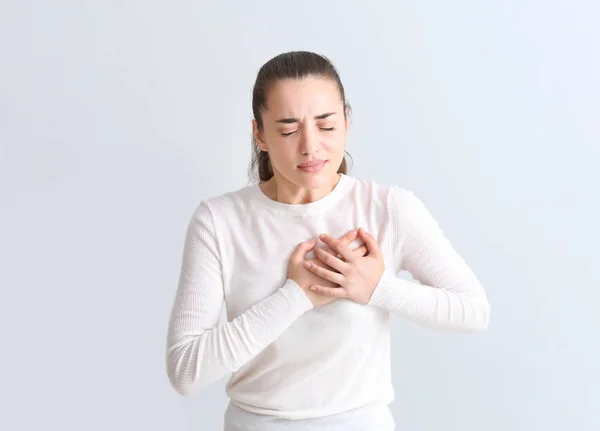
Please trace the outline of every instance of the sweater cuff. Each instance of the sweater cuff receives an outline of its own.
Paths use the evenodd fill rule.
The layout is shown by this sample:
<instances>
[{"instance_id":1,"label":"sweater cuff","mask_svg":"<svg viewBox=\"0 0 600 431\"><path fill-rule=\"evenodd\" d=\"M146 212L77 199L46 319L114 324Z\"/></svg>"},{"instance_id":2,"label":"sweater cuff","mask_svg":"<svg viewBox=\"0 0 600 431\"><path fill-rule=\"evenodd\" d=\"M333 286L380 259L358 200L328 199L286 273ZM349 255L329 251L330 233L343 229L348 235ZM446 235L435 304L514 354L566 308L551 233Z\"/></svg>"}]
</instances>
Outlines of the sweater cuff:
<instances>
[{"instance_id":1,"label":"sweater cuff","mask_svg":"<svg viewBox=\"0 0 600 431\"><path fill-rule=\"evenodd\" d=\"M399 292L398 287L398 283L403 281L392 274L386 271L382 276L373 293L367 305L376 306L391 311L398 302L398 296Z\"/></svg>"},{"instance_id":2,"label":"sweater cuff","mask_svg":"<svg viewBox=\"0 0 600 431\"><path fill-rule=\"evenodd\" d=\"M290 308L299 315L301 315L314 308L313 303L299 285L291 279L287 279L285 284L280 288L280 292Z\"/></svg>"}]
</instances>

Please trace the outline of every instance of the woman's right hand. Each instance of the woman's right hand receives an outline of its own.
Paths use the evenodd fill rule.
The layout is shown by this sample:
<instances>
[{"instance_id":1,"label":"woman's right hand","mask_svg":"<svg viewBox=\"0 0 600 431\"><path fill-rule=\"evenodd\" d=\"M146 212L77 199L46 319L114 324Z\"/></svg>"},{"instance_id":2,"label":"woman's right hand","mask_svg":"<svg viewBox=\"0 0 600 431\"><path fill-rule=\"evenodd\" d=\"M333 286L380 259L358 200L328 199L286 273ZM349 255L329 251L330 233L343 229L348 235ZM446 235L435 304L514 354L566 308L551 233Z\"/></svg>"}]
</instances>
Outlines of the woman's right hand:
<instances>
[{"instance_id":1,"label":"woman's right hand","mask_svg":"<svg viewBox=\"0 0 600 431\"><path fill-rule=\"evenodd\" d=\"M317 243L316 237L314 239L299 244L289 259L288 268L288 277L299 285L313 304L314 308L323 306L333 301L335 297L324 296L309 289L314 284L322 285L328 287L339 287L338 285L322 278L318 276L304 267L307 253L314 249ZM353 230L341 237L340 241L346 245L350 244L353 240L357 238L357 231ZM353 252L362 257L367 253L366 246L363 244L353 250ZM326 269L333 271L334 270L325 264L319 259L315 258L310 261ZM335 254L332 250L327 249L328 252Z\"/></svg>"}]
</instances>

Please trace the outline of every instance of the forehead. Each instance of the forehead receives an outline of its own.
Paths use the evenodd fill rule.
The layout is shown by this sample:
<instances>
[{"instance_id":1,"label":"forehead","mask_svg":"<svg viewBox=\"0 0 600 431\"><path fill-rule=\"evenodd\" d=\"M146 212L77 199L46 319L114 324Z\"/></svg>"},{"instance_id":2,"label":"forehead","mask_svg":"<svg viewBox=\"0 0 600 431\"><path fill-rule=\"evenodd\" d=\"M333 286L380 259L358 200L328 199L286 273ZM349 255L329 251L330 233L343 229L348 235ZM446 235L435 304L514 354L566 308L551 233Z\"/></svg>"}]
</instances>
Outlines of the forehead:
<instances>
[{"instance_id":1,"label":"forehead","mask_svg":"<svg viewBox=\"0 0 600 431\"><path fill-rule=\"evenodd\" d=\"M288 79L280 80L271 87L267 95L266 106L266 113L277 115L301 116L308 115L317 115L327 112L332 112L340 109L342 105L341 97L338 89L334 81L330 79L314 77L308 77L301 79Z\"/></svg>"}]
</instances>

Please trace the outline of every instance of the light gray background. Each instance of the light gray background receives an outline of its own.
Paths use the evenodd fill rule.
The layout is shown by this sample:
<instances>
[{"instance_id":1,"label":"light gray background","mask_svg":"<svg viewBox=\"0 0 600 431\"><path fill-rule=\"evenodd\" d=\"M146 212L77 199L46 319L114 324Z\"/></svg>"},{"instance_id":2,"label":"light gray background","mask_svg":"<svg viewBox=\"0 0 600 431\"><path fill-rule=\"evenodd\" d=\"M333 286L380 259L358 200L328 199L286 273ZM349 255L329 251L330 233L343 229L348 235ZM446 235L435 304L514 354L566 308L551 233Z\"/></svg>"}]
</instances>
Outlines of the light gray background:
<instances>
[{"instance_id":1,"label":"light gray background","mask_svg":"<svg viewBox=\"0 0 600 431\"><path fill-rule=\"evenodd\" d=\"M258 67L274 55L293 49L315 50L330 56L339 69L354 111L348 147L355 160L352 174L410 188L422 198L486 286L492 306L492 324L486 332L469 336L434 333L393 318L393 369L397 398L392 407L399 430L600 430L599 255L600 77L598 3L591 1L388 1L219 2L73 1L2 1L0 8L0 258L2 367L0 428L8 430L219 430L226 401L222 381L188 399L176 394L167 381L164 361L167 321L178 278L184 235L188 220L201 199L245 186L251 125L250 92Z\"/></svg>"}]
</instances>

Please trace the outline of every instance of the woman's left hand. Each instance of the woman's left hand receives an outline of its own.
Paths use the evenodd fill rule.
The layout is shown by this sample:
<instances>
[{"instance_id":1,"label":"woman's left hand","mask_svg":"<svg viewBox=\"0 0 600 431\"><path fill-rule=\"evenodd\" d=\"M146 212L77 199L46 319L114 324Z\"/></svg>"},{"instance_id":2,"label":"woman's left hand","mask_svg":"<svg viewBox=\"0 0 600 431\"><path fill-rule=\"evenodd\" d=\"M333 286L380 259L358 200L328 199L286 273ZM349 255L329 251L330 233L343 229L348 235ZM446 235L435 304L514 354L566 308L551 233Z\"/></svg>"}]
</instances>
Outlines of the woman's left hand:
<instances>
[{"instance_id":1,"label":"woman's left hand","mask_svg":"<svg viewBox=\"0 0 600 431\"><path fill-rule=\"evenodd\" d=\"M322 249L318 248L314 250L316 257L337 272L326 269L307 261L304 266L315 274L340 286L341 287L327 287L319 285L310 286L312 290L323 295L350 299L360 304L367 305L385 270L383 255L374 237L366 232L361 228L358 232L359 236L367 246L368 254L362 257L356 256L348 246L341 244L339 240L328 235L320 235L320 239L330 248L342 257L341 259Z\"/></svg>"}]
</instances>

